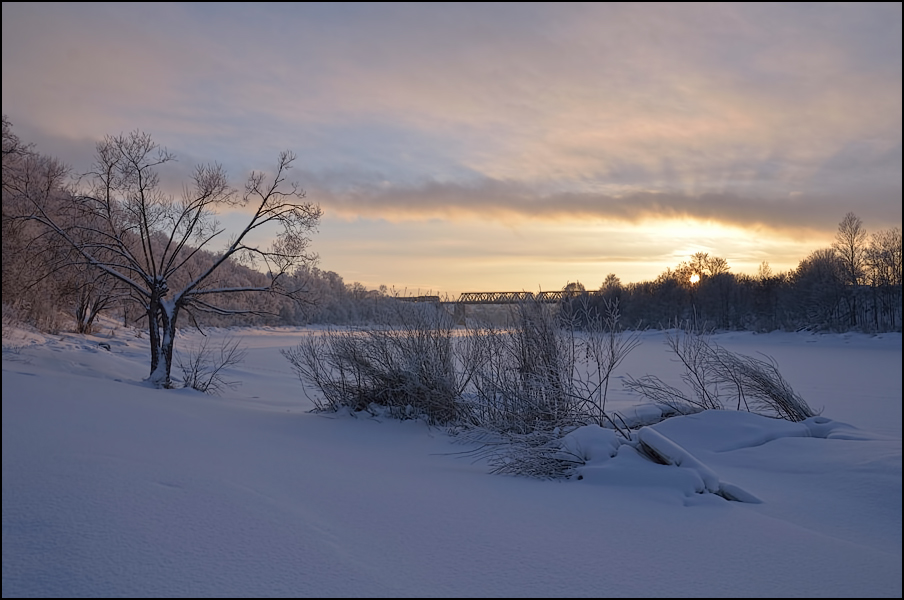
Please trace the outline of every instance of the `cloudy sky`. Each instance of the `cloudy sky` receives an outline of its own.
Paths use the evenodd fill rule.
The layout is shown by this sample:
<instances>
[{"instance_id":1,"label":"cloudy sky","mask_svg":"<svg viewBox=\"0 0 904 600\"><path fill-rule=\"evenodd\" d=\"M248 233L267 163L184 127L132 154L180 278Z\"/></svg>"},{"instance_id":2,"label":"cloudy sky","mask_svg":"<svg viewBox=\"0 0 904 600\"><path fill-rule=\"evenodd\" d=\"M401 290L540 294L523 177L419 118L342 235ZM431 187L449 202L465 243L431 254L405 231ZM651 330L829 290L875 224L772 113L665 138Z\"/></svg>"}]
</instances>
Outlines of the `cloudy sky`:
<instances>
[{"instance_id":1,"label":"cloudy sky","mask_svg":"<svg viewBox=\"0 0 904 600\"><path fill-rule=\"evenodd\" d=\"M651 279L700 250L726 258L734 272L754 273L763 260L775 270L791 269L809 252L828 245L846 211L856 212L870 232L902 225L902 16L900 3L481 4L3 3L2 107L19 136L82 172L90 166L96 142L104 136L142 129L179 157L178 170L213 161L223 163L239 186L250 170L272 168L280 151L293 150L299 157L292 175L325 212L314 242L322 268L372 287L384 284L412 292L551 290L577 280L594 289L612 272L626 282Z\"/></svg>"}]
</instances>

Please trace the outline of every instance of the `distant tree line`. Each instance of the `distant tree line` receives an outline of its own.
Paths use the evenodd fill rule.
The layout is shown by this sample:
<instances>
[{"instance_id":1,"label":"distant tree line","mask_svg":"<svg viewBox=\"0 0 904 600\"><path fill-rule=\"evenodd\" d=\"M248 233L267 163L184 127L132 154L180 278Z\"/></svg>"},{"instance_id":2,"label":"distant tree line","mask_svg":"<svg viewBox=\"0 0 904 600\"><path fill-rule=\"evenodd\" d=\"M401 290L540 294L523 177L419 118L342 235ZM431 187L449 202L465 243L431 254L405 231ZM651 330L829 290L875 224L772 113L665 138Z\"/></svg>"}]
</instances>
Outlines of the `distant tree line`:
<instances>
[{"instance_id":1,"label":"distant tree line","mask_svg":"<svg viewBox=\"0 0 904 600\"><path fill-rule=\"evenodd\" d=\"M661 328L681 320L695 319L717 329L767 331L777 330L862 331L867 332L902 331L902 230L896 226L869 235L856 215L849 212L840 223L833 245L813 252L801 260L797 268L786 272L774 272L766 262L762 263L756 275L732 273L725 259L700 252L673 269L668 269L654 280L622 285L615 275L609 274L596 294L589 294L585 301L602 305L603 301L618 300L625 323L643 327Z\"/></svg>"},{"instance_id":2,"label":"distant tree line","mask_svg":"<svg viewBox=\"0 0 904 600\"><path fill-rule=\"evenodd\" d=\"M722 330L902 331L902 234L900 226L869 233L853 212L840 221L833 246L813 251L789 272L775 272L764 261L755 275L732 273L726 259L700 252L651 281L624 284L610 272L595 291L576 281L564 287L576 296L561 307L567 312L580 303L584 307L597 305L603 315L605 303L617 301L625 326L663 328L692 318ZM92 230L75 207L84 207L85 194L76 189L68 169L54 158L40 155L16 136L4 114L2 148L2 299L4 323L15 319L49 332L69 328L85 333L95 328L97 316L103 313L137 329L147 328L147 311L134 286L81 256L72 244L54 233L48 222L76 236ZM274 287L275 262L264 270L237 255L225 256L193 241L204 240L204 227L173 249L173 237L151 227L144 238L149 253L170 252L180 268L169 274L168 289L184 289L216 262L216 278L211 280L210 300L217 300L214 311L200 301L189 307L191 326L266 326L324 324L363 324L386 321L387 315L397 314L396 297L409 294L384 286L370 290L358 282L347 283L338 273L319 269L312 254L304 253L303 260L279 265L279 288ZM201 171L199 184L221 185L221 173ZM35 220L35 198L46 214ZM110 185L126 185L94 172ZM95 263L114 260L97 253ZM92 219L104 218L96 209L89 214ZM216 289L230 289L230 294L214 295ZM159 219L174 218L161 213Z\"/></svg>"}]
</instances>

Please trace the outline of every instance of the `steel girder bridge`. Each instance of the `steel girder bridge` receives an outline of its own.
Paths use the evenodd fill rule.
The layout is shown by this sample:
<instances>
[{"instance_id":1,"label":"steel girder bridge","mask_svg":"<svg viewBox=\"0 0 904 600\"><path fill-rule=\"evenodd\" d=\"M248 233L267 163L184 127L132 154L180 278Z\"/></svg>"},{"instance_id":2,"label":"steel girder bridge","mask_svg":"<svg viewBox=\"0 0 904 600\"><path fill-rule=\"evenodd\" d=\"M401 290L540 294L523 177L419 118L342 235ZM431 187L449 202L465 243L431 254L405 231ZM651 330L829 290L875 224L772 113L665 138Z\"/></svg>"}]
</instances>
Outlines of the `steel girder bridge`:
<instances>
[{"instance_id":1,"label":"steel girder bridge","mask_svg":"<svg viewBox=\"0 0 904 600\"><path fill-rule=\"evenodd\" d=\"M535 302L553 304L564 300L586 296L597 296L601 292L595 291L562 290L547 292L466 292L461 294L457 300L443 300L438 296L420 296L398 297L397 300L408 302L428 302L446 304L517 304L525 302Z\"/></svg>"},{"instance_id":2,"label":"steel girder bridge","mask_svg":"<svg viewBox=\"0 0 904 600\"><path fill-rule=\"evenodd\" d=\"M561 290L560 291L538 292L467 292L460 295L457 302L461 304L517 304L525 302L556 303L573 298L598 295L595 291Z\"/></svg>"},{"instance_id":3,"label":"steel girder bridge","mask_svg":"<svg viewBox=\"0 0 904 600\"><path fill-rule=\"evenodd\" d=\"M442 299L438 296L419 296L397 297L398 300L406 302L429 302L451 311L456 323L460 325L466 323L466 306L471 305L512 305L526 303L557 304L569 299L581 297L591 297L600 295L600 291L562 290L551 292L468 292L460 294L457 300Z\"/></svg>"}]
</instances>

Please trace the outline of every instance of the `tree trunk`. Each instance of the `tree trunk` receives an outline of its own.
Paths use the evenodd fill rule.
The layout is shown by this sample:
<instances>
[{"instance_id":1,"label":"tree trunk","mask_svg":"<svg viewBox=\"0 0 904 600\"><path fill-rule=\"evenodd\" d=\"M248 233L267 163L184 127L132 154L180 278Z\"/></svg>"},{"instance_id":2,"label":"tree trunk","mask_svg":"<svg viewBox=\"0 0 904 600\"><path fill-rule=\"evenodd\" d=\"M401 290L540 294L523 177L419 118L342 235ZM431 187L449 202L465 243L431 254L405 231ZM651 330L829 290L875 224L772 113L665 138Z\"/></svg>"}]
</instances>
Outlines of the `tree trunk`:
<instances>
[{"instance_id":1,"label":"tree trunk","mask_svg":"<svg viewBox=\"0 0 904 600\"><path fill-rule=\"evenodd\" d=\"M160 381L161 375L159 374L161 351L160 353L161 340L158 316L160 309L156 302L152 302L147 311L151 359L151 368L149 376L149 381L160 387Z\"/></svg>"},{"instance_id":2,"label":"tree trunk","mask_svg":"<svg viewBox=\"0 0 904 600\"><path fill-rule=\"evenodd\" d=\"M168 389L173 387L171 373L176 327L176 319L179 309L178 305L161 300L157 305L156 313L158 318L153 329L151 347L152 357L152 367L149 379L155 386Z\"/></svg>"}]
</instances>

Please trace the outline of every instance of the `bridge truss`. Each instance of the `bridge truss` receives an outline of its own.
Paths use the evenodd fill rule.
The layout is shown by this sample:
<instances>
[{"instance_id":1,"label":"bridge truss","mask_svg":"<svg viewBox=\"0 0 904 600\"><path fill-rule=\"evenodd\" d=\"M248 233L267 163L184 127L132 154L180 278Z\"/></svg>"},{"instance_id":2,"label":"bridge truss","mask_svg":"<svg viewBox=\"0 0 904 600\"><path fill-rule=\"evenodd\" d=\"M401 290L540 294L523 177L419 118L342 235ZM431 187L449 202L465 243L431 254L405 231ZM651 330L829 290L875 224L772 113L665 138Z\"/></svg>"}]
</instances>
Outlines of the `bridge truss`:
<instances>
[{"instance_id":1,"label":"bridge truss","mask_svg":"<svg viewBox=\"0 0 904 600\"><path fill-rule=\"evenodd\" d=\"M396 297L397 300L405 302L424 302L448 304L516 304L524 302L557 303L567 299L588 296L592 297L599 295L600 291L563 291L537 292L466 292L461 294L457 300L443 300L440 296L432 295Z\"/></svg>"},{"instance_id":2,"label":"bridge truss","mask_svg":"<svg viewBox=\"0 0 904 600\"><path fill-rule=\"evenodd\" d=\"M536 293L530 292L467 292L460 295L457 303L462 304L516 304L524 302L557 303L567 299L580 297L585 295L594 296L600 293L595 291L562 291L540 292Z\"/></svg>"}]
</instances>

